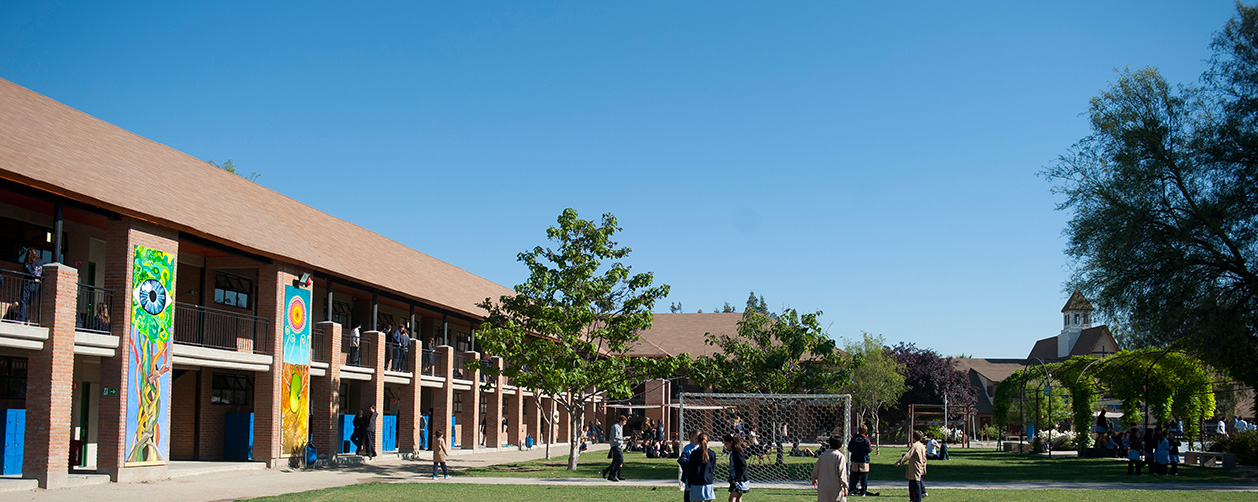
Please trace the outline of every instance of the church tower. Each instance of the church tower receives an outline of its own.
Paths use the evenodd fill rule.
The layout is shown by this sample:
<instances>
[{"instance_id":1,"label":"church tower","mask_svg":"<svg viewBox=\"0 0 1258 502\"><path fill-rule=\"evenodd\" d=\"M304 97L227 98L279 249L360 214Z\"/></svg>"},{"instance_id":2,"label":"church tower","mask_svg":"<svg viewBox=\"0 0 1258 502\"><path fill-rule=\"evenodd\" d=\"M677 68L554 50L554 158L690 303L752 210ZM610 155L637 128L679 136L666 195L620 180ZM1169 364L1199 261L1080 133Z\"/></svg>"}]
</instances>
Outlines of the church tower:
<instances>
[{"instance_id":1,"label":"church tower","mask_svg":"<svg viewBox=\"0 0 1258 502\"><path fill-rule=\"evenodd\" d=\"M1075 291L1062 309L1064 325L1057 338L1057 354L1059 358L1067 357L1078 340L1082 331L1092 327L1091 315L1094 308L1079 290Z\"/></svg>"}]
</instances>

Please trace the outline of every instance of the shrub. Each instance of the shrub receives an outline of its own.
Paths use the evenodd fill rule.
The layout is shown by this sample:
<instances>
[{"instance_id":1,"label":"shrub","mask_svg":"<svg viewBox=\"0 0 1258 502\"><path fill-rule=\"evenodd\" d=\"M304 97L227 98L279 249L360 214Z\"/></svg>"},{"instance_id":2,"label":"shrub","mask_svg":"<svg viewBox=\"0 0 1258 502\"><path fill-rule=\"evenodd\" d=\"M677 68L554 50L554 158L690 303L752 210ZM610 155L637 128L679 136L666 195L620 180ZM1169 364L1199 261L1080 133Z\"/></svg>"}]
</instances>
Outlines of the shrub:
<instances>
[{"instance_id":1,"label":"shrub","mask_svg":"<svg viewBox=\"0 0 1258 502\"><path fill-rule=\"evenodd\" d=\"M1212 451L1218 451L1235 455L1237 463L1250 466L1254 466L1258 465L1258 431L1246 431L1248 432L1237 433L1227 437L1221 437L1216 440L1210 449Z\"/></svg>"},{"instance_id":2,"label":"shrub","mask_svg":"<svg viewBox=\"0 0 1258 502\"><path fill-rule=\"evenodd\" d=\"M993 425L986 425L981 427L979 431L979 436L985 440L989 440L1000 437L1000 429Z\"/></svg>"}]
</instances>

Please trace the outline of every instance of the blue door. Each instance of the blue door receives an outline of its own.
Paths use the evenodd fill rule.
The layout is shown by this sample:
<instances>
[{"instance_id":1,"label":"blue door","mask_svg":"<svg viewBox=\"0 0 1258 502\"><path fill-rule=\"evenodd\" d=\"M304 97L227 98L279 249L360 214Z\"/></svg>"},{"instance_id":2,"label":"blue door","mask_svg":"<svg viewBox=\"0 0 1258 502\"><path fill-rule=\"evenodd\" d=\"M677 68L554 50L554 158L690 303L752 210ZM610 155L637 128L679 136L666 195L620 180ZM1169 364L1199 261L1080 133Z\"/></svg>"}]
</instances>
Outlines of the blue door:
<instances>
[{"instance_id":1,"label":"blue door","mask_svg":"<svg viewBox=\"0 0 1258 502\"><path fill-rule=\"evenodd\" d=\"M3 434L3 443L0 443L0 474L7 475L22 475L22 469L24 449L25 409L9 409L4 411Z\"/></svg>"},{"instance_id":2,"label":"blue door","mask_svg":"<svg viewBox=\"0 0 1258 502\"><path fill-rule=\"evenodd\" d=\"M381 451L397 451L397 415L387 414L383 416L382 445Z\"/></svg>"}]
</instances>

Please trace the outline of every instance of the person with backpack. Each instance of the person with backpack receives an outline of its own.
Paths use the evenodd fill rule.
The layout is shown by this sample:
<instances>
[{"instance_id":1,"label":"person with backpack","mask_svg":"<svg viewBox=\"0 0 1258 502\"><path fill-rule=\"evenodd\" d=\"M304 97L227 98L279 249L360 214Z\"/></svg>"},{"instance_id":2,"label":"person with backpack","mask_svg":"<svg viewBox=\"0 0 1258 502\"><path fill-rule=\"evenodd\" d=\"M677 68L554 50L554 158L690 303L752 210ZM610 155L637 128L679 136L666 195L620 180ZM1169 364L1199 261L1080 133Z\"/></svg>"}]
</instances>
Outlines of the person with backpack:
<instances>
[{"instance_id":1,"label":"person with backpack","mask_svg":"<svg viewBox=\"0 0 1258 502\"><path fill-rule=\"evenodd\" d=\"M691 502L690 497L690 485L688 481L688 467L690 457L694 450L699 447L698 440L699 436L703 432L697 430L691 435L689 443L681 449L678 455L678 462L680 470L680 482L683 487L684 498L683 502Z\"/></svg>"},{"instance_id":2,"label":"person with backpack","mask_svg":"<svg viewBox=\"0 0 1258 502\"><path fill-rule=\"evenodd\" d=\"M698 433L698 448L691 452L688 461L688 469L687 478L690 486L689 491L691 502L715 500L715 492L713 487L716 463L716 455L708 447L708 436L704 433Z\"/></svg>"},{"instance_id":3,"label":"person with backpack","mask_svg":"<svg viewBox=\"0 0 1258 502\"><path fill-rule=\"evenodd\" d=\"M872 445L867 437L868 427L862 423L858 428L858 434L852 437L848 444L851 466L851 475L856 477L852 482L851 494L863 496L867 492L868 478L871 463L870 454L872 450Z\"/></svg>"}]
</instances>

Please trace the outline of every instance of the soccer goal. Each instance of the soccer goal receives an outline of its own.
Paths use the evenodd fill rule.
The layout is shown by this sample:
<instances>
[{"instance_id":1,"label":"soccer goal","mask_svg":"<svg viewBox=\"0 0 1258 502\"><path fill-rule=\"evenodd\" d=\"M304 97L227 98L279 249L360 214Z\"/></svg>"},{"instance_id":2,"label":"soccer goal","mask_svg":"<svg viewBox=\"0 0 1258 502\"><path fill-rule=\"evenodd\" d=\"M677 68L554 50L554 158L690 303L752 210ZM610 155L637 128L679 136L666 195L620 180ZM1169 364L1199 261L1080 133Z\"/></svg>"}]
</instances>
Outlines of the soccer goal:
<instances>
[{"instance_id":1,"label":"soccer goal","mask_svg":"<svg viewBox=\"0 0 1258 502\"><path fill-rule=\"evenodd\" d=\"M748 460L748 474L754 481L788 481L809 480L819 450L825 449L829 436L842 437L845 451L847 439L851 437L851 395L681 393L679 401L679 436L683 444L697 431L705 432L710 439L709 448L723 454L721 439L726 433L743 437ZM718 455L716 479L726 479L729 466L729 456Z\"/></svg>"}]
</instances>

